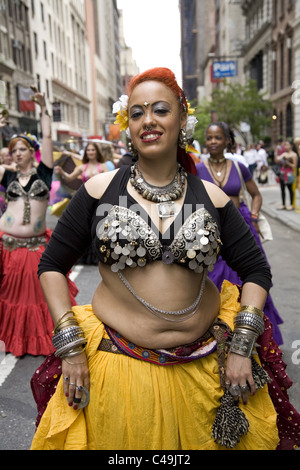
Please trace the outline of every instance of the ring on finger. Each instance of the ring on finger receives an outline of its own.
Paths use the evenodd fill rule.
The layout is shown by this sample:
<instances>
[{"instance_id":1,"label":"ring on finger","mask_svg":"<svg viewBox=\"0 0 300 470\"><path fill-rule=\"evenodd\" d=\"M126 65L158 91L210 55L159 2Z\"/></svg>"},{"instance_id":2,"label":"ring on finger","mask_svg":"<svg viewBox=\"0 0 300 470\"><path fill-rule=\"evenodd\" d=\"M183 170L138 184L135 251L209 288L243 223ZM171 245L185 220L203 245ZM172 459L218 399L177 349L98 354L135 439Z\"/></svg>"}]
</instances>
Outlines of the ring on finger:
<instances>
[{"instance_id":1,"label":"ring on finger","mask_svg":"<svg viewBox=\"0 0 300 470\"><path fill-rule=\"evenodd\" d=\"M73 403L77 404L81 403L81 398L76 398L76 396L73 400Z\"/></svg>"},{"instance_id":2,"label":"ring on finger","mask_svg":"<svg viewBox=\"0 0 300 470\"><path fill-rule=\"evenodd\" d=\"M69 377L67 376L65 377L64 378L65 381L69 381Z\"/></svg>"},{"instance_id":3,"label":"ring on finger","mask_svg":"<svg viewBox=\"0 0 300 470\"><path fill-rule=\"evenodd\" d=\"M241 385L240 388L242 394L245 393L246 393L250 390L249 389L248 385Z\"/></svg>"},{"instance_id":4,"label":"ring on finger","mask_svg":"<svg viewBox=\"0 0 300 470\"><path fill-rule=\"evenodd\" d=\"M239 397L240 395L240 389L239 385L232 385L229 390L230 394L235 397Z\"/></svg>"},{"instance_id":5,"label":"ring on finger","mask_svg":"<svg viewBox=\"0 0 300 470\"><path fill-rule=\"evenodd\" d=\"M78 408L80 409L86 407L88 404L90 399L90 395L88 389L86 387L82 387L82 394L81 401Z\"/></svg>"},{"instance_id":6,"label":"ring on finger","mask_svg":"<svg viewBox=\"0 0 300 470\"><path fill-rule=\"evenodd\" d=\"M74 383L69 383L69 387L70 386L76 387L76 384Z\"/></svg>"}]
</instances>

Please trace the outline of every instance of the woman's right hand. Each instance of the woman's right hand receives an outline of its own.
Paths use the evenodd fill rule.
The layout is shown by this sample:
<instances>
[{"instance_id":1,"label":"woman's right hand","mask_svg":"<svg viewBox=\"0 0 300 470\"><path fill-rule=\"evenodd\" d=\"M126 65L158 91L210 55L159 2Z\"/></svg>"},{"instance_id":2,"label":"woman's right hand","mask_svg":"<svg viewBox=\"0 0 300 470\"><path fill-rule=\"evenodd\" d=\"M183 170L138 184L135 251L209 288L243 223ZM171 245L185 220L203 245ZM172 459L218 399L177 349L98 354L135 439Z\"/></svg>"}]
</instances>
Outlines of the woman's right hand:
<instances>
[{"instance_id":1,"label":"woman's right hand","mask_svg":"<svg viewBox=\"0 0 300 470\"><path fill-rule=\"evenodd\" d=\"M67 358L62 361L63 387L64 393L67 398L69 406L73 406L73 409L78 409L80 402L79 400L83 397L83 392L82 387L85 387L88 391L90 387L89 371L87 358L85 352L80 354L73 357Z\"/></svg>"},{"instance_id":2,"label":"woman's right hand","mask_svg":"<svg viewBox=\"0 0 300 470\"><path fill-rule=\"evenodd\" d=\"M54 173L58 175L61 175L63 171L61 167L58 165L57 164L54 168Z\"/></svg>"},{"instance_id":3,"label":"woman's right hand","mask_svg":"<svg viewBox=\"0 0 300 470\"><path fill-rule=\"evenodd\" d=\"M4 116L0 113L0 128L3 128L8 125L6 117Z\"/></svg>"}]
</instances>

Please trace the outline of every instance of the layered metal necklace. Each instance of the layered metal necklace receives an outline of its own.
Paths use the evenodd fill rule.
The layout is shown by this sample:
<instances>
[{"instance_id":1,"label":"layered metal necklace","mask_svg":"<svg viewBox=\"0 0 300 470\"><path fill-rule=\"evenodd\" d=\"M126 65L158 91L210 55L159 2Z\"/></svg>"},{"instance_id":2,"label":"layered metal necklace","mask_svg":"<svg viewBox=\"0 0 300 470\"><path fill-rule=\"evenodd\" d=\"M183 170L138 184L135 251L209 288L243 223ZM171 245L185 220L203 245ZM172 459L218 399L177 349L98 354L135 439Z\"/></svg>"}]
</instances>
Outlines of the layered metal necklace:
<instances>
[{"instance_id":1,"label":"layered metal necklace","mask_svg":"<svg viewBox=\"0 0 300 470\"><path fill-rule=\"evenodd\" d=\"M155 186L147 182L144 178L136 162L131 168L130 182L134 189L139 192L144 199L157 203L159 215L161 217L170 217L175 215L174 201L180 198L183 194L185 189L186 173L182 166L178 164L176 173L174 179L168 184L164 186Z\"/></svg>"}]
</instances>

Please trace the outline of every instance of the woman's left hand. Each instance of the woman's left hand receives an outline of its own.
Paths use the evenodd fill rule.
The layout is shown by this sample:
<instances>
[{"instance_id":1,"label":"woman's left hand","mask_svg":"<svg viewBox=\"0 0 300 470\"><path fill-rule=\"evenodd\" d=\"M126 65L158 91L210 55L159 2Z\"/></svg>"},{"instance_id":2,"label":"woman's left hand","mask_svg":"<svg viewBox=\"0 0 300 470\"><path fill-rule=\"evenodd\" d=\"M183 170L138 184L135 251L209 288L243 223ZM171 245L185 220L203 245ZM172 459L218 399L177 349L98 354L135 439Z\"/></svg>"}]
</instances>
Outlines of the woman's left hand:
<instances>
[{"instance_id":1,"label":"woman's left hand","mask_svg":"<svg viewBox=\"0 0 300 470\"><path fill-rule=\"evenodd\" d=\"M260 235L263 239L263 235L261 233L258 222L252 221L254 227L258 235Z\"/></svg>"},{"instance_id":2,"label":"woman's left hand","mask_svg":"<svg viewBox=\"0 0 300 470\"><path fill-rule=\"evenodd\" d=\"M0 128L4 128L8 124L5 116L3 116L0 112Z\"/></svg>"},{"instance_id":3,"label":"woman's left hand","mask_svg":"<svg viewBox=\"0 0 300 470\"><path fill-rule=\"evenodd\" d=\"M227 359L226 374L225 381L226 387L233 396L237 399L242 398L244 404L247 404L248 400L248 393L255 394L256 388L252 373L251 359L242 356L234 353L229 353Z\"/></svg>"},{"instance_id":4,"label":"woman's left hand","mask_svg":"<svg viewBox=\"0 0 300 470\"><path fill-rule=\"evenodd\" d=\"M32 100L40 106L41 108L46 106L45 93L40 93L37 88L33 85L30 88L33 90L34 94L32 97Z\"/></svg>"}]
</instances>

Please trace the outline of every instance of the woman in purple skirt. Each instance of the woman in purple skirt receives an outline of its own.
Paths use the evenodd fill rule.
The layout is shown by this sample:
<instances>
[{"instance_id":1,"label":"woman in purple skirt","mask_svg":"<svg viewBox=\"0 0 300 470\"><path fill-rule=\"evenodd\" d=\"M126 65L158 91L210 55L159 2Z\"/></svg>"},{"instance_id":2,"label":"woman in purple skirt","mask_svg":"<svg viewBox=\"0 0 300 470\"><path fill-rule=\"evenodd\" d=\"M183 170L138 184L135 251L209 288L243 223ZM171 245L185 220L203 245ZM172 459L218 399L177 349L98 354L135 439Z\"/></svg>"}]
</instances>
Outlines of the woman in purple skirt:
<instances>
[{"instance_id":1,"label":"woman in purple skirt","mask_svg":"<svg viewBox=\"0 0 300 470\"><path fill-rule=\"evenodd\" d=\"M198 176L203 180L209 181L219 186L233 201L248 224L257 242L265 256L260 237L260 231L258 223L258 217L262 202L262 197L256 184L253 179L252 175L245 165L224 157L225 149L230 152L230 149L234 143L234 136L228 125L222 122L210 124L206 131L206 146L210 155L207 160L196 165ZM208 274L210 278L221 291L222 282L226 279L232 283L241 284L241 281L236 272L228 266L221 256L220 256L212 272ZM283 323L269 293L263 313L272 321L274 338L279 345L283 343L282 336L278 325ZM240 201L241 181L240 172L246 184L247 190L252 197L251 210L249 210L246 204ZM236 165L240 168L239 172Z\"/></svg>"}]
</instances>

